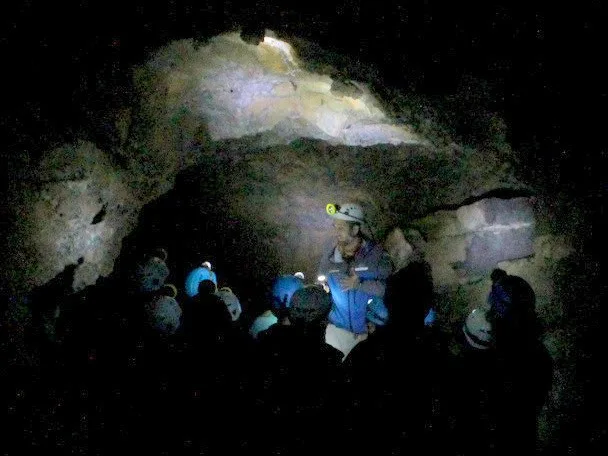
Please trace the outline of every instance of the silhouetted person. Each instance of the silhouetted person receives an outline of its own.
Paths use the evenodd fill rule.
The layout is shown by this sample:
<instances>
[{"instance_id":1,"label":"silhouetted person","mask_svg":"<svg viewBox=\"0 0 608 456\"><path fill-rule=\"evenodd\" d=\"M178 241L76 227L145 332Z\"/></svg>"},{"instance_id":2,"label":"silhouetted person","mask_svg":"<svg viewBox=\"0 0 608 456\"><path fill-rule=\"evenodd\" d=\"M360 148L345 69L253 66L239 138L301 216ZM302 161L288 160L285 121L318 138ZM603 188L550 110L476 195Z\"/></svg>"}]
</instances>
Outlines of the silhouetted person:
<instances>
[{"instance_id":1,"label":"silhouetted person","mask_svg":"<svg viewBox=\"0 0 608 456\"><path fill-rule=\"evenodd\" d=\"M258 378L260 411L267 427L274 437L271 442L260 441L262 454L268 454L272 449L285 451L289 454L296 450L327 449L325 443L332 438L331 434L342 425L331 412L336 409L332 405L336 375L342 354L325 343L325 327L331 304L330 298L321 287L309 285L294 292L288 308L289 325L275 325L259 335L259 365L257 370L263 375Z\"/></svg>"},{"instance_id":2,"label":"silhouetted person","mask_svg":"<svg viewBox=\"0 0 608 456\"><path fill-rule=\"evenodd\" d=\"M209 333L209 327L215 328L216 324L222 322L228 325L227 320L230 316L224 304L224 313L216 306L207 307L208 302L214 303L221 302L217 297L213 297L216 291L216 284L211 280L206 279L197 283L197 292L193 297L184 300L182 322L180 330L189 341L193 342L197 339L207 337Z\"/></svg>"},{"instance_id":3,"label":"silhouetted person","mask_svg":"<svg viewBox=\"0 0 608 456\"><path fill-rule=\"evenodd\" d=\"M360 416L353 420L360 428L356 435L366 432L376 436L369 450L389 454L397 448L418 448L422 440L425 420L430 415L432 384L435 379L434 373L435 365L441 362L426 341L424 319L433 302L433 286L429 265L423 260L421 255L403 236L399 230L400 240L399 254L393 247L388 250L398 270L388 278L384 300L388 313L388 323L384 326L378 326L374 334L354 348L347 361L353 372L353 393L362 407L354 412Z\"/></svg>"},{"instance_id":4,"label":"silhouetted person","mask_svg":"<svg viewBox=\"0 0 608 456\"><path fill-rule=\"evenodd\" d=\"M250 334L254 339L258 337L258 334L266 330L276 324L289 324L288 309L291 298L295 291L304 287L304 280L299 276L288 274L277 276L273 282L271 296L270 295L271 307L255 319L250 329Z\"/></svg>"},{"instance_id":5,"label":"silhouetted person","mask_svg":"<svg viewBox=\"0 0 608 456\"><path fill-rule=\"evenodd\" d=\"M452 376L454 385L451 407L456 416L455 445L466 455L486 455L493 451L498 455L531 454L535 452L537 415L545 400L551 383L552 361L540 339L539 327L535 310L535 294L528 282L520 277L507 275L505 271L497 269L492 272L492 287L485 307L474 309L465 320L461 333L462 353L456 362Z\"/></svg>"},{"instance_id":6,"label":"silhouetted person","mask_svg":"<svg viewBox=\"0 0 608 456\"><path fill-rule=\"evenodd\" d=\"M455 417L455 424L451 444L459 454L484 456L492 453L492 446L494 439L491 431L495 426L495 419L492 399L500 389L500 383L497 373L497 360L492 326L487 318L488 309L483 307L473 309L467 317L462 327L462 332L457 333L456 338L460 345L460 353L451 365L452 369L446 383L450 388L451 396L449 406L450 414Z\"/></svg>"},{"instance_id":7,"label":"silhouetted person","mask_svg":"<svg viewBox=\"0 0 608 456\"><path fill-rule=\"evenodd\" d=\"M434 297L432 276L430 266L424 259L421 249L414 241L407 238L401 230L396 229L389 235L385 244L395 266L395 272L388 279L385 301L389 311L389 320L396 320L402 330L406 330L411 342L423 333L425 317L433 306ZM415 238L413 231L409 237Z\"/></svg>"},{"instance_id":8,"label":"silhouetted person","mask_svg":"<svg viewBox=\"0 0 608 456\"><path fill-rule=\"evenodd\" d=\"M184 337L186 344L185 362L181 374L185 384L183 390L184 409L179 413L184 437L195 449L202 445L208 448L211 454L235 454L247 437L240 424L233 425L229 423L249 422L250 402L247 397L250 393L246 380L252 358L248 344L249 338L234 321L225 303L215 292L215 284L210 281L202 281L199 286L197 295L192 299L183 315Z\"/></svg>"},{"instance_id":9,"label":"silhouetted person","mask_svg":"<svg viewBox=\"0 0 608 456\"><path fill-rule=\"evenodd\" d=\"M552 371L552 361L540 338L539 322L535 310L535 294L529 283L520 277L508 275L503 270L495 270L492 274L492 288L488 298L489 309L488 320L492 326L496 353L498 385L496 393L493 398L497 423L497 446L498 454L529 454L535 451L537 431L537 416L545 400L551 385Z\"/></svg>"}]
</instances>

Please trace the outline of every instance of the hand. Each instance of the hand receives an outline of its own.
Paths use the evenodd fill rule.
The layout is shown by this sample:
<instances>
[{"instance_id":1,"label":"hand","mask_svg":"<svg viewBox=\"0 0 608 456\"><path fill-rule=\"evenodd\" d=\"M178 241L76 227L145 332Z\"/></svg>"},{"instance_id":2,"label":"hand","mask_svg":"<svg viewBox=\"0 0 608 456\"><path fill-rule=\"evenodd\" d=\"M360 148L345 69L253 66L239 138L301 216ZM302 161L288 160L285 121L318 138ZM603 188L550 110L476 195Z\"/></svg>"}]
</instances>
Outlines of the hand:
<instances>
[{"instance_id":1,"label":"hand","mask_svg":"<svg viewBox=\"0 0 608 456\"><path fill-rule=\"evenodd\" d=\"M368 321L366 324L367 326L368 334L372 334L375 332L376 328L376 324Z\"/></svg>"},{"instance_id":2,"label":"hand","mask_svg":"<svg viewBox=\"0 0 608 456\"><path fill-rule=\"evenodd\" d=\"M354 289L358 287L360 283L360 280L358 276L353 272L351 275L345 278L340 280L340 284L342 289L345 291L352 289Z\"/></svg>"}]
</instances>

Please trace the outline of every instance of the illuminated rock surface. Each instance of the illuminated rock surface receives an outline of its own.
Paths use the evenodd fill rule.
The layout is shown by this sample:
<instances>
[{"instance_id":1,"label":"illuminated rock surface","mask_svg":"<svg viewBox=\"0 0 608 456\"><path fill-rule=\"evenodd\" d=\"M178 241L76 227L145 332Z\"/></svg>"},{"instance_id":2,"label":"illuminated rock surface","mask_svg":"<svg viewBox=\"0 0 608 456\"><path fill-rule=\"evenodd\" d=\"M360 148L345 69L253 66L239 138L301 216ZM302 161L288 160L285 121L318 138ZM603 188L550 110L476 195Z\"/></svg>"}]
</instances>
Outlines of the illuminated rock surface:
<instances>
[{"instance_id":1,"label":"illuminated rock surface","mask_svg":"<svg viewBox=\"0 0 608 456\"><path fill-rule=\"evenodd\" d=\"M419 143L422 139L406 125L398 125L389 119L364 83L352 81L347 83L332 80L329 76L312 73L302 68L293 48L286 42L273 37L269 31L264 41L257 46L245 43L236 33L219 36L197 50L191 41L176 42L157 54L150 65L166 78L169 100L181 100L205 122L213 140L224 140L271 132L276 133L277 141L286 142L302 137L321 139L334 144L359 145Z\"/></svg>"}]
</instances>

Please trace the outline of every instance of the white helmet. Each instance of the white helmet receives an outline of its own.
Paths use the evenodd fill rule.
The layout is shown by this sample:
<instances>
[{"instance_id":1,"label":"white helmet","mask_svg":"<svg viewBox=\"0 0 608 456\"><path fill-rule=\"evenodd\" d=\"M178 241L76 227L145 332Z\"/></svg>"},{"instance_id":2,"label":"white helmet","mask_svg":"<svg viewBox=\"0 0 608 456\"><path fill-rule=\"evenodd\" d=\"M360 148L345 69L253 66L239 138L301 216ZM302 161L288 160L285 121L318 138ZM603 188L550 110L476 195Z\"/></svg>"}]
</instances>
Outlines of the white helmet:
<instances>
[{"instance_id":1,"label":"white helmet","mask_svg":"<svg viewBox=\"0 0 608 456\"><path fill-rule=\"evenodd\" d=\"M242 311L241 307L240 302L237 297L232 291L229 287L223 287L215 293L224 303L226 305L227 309L230 314L232 321L236 321L240 316Z\"/></svg>"},{"instance_id":2,"label":"white helmet","mask_svg":"<svg viewBox=\"0 0 608 456\"><path fill-rule=\"evenodd\" d=\"M327 213L332 217L336 219L360 223L365 223L363 208L359 204L353 203L348 203L341 205L336 205L329 203L326 208Z\"/></svg>"},{"instance_id":3,"label":"white helmet","mask_svg":"<svg viewBox=\"0 0 608 456\"><path fill-rule=\"evenodd\" d=\"M491 347L493 339L491 324L487 321L486 314L486 310L482 309L475 309L468 315L463 327L463 332L468 343L473 347L480 350L485 350Z\"/></svg>"}]
</instances>

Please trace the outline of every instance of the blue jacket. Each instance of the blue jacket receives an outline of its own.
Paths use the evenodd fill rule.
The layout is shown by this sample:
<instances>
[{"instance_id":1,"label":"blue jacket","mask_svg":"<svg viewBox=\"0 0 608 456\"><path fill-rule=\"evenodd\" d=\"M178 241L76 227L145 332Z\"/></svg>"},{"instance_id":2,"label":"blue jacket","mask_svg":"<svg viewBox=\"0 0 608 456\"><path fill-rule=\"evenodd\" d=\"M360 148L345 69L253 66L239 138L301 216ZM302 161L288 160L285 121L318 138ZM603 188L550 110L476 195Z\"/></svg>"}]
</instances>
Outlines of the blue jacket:
<instances>
[{"instance_id":1,"label":"blue jacket","mask_svg":"<svg viewBox=\"0 0 608 456\"><path fill-rule=\"evenodd\" d=\"M368 301L374 297L383 297L387 278L392 273L392 263L387 253L377 244L366 240L351 261L344 261L336 247L322 257L318 275L326 276L333 303L329 316L329 321L336 326L357 334L367 333L366 317ZM340 287L340 280L347 277L353 271L359 278L361 282L358 288L345 291Z\"/></svg>"}]
</instances>

